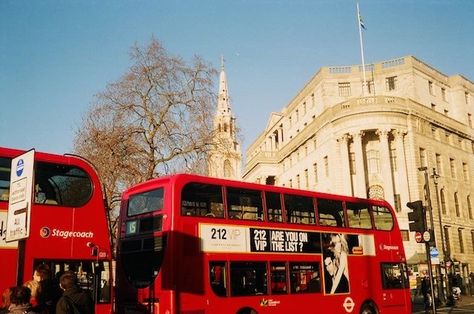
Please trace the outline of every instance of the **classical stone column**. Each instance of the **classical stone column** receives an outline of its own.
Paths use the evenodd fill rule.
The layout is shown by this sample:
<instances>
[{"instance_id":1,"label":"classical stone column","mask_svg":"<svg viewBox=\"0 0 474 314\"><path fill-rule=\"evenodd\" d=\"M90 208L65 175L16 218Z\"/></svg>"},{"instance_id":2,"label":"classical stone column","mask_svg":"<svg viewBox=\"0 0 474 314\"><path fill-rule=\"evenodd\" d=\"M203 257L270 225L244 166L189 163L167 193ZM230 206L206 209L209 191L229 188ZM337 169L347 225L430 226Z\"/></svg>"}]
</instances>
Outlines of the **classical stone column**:
<instances>
[{"instance_id":1,"label":"classical stone column","mask_svg":"<svg viewBox=\"0 0 474 314\"><path fill-rule=\"evenodd\" d=\"M392 171L391 167L390 152L388 137L391 131L386 129L376 130L376 133L379 137L380 148L381 158L380 158L382 177L384 182L383 186L385 191L384 196L385 200L389 202L394 207L394 192Z\"/></svg>"},{"instance_id":2,"label":"classical stone column","mask_svg":"<svg viewBox=\"0 0 474 314\"><path fill-rule=\"evenodd\" d=\"M352 195L352 182L350 170L349 150L348 147L349 141L351 137L349 134L344 134L337 140L340 145L340 150L342 174L342 180L343 194L348 195Z\"/></svg>"},{"instance_id":3,"label":"classical stone column","mask_svg":"<svg viewBox=\"0 0 474 314\"><path fill-rule=\"evenodd\" d=\"M366 198L367 196L367 190L365 176L366 170L364 166L364 154L362 144L362 139L364 135L363 131L352 134L353 142L354 140L355 159L356 169L355 192L355 196Z\"/></svg>"},{"instance_id":4,"label":"classical stone column","mask_svg":"<svg viewBox=\"0 0 474 314\"><path fill-rule=\"evenodd\" d=\"M403 140L405 135L408 132L405 130L401 130L397 129L392 132L394 136L395 140L395 145L397 157L397 170L398 176L396 182L397 186L397 190L400 195L400 205L402 209L405 208L405 204L409 201L409 189L407 172L406 165L405 153L404 144Z\"/></svg>"}]
</instances>

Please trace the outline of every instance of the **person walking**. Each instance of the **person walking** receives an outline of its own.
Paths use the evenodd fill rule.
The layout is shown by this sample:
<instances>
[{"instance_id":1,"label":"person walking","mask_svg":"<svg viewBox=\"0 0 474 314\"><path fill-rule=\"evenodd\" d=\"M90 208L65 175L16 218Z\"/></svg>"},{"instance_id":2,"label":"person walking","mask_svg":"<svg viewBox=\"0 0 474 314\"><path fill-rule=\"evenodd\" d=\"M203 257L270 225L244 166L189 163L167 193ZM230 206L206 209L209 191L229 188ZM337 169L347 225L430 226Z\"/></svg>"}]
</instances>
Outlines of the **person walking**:
<instances>
[{"instance_id":1,"label":"person walking","mask_svg":"<svg viewBox=\"0 0 474 314\"><path fill-rule=\"evenodd\" d=\"M94 314L94 303L91 296L87 291L83 291L77 284L77 277L75 273L71 271L66 271L60 278L60 287L64 290L63 294L56 304L56 314L74 314L78 313L85 314Z\"/></svg>"}]
</instances>

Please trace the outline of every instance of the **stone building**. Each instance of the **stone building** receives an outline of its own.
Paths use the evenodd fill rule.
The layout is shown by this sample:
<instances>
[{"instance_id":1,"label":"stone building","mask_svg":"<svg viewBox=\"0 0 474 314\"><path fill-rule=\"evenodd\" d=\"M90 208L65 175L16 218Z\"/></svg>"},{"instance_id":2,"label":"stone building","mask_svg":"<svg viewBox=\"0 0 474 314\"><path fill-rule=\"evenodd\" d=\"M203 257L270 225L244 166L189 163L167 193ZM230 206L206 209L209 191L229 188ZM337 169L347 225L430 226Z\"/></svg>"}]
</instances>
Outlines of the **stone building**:
<instances>
[{"instance_id":1,"label":"stone building","mask_svg":"<svg viewBox=\"0 0 474 314\"><path fill-rule=\"evenodd\" d=\"M290 187L365 197L386 199L395 209L404 240L408 261L415 264L423 260L424 246L415 242L413 231L409 233L406 202L421 200L427 206L431 200L434 226L441 262L444 258L442 247L464 276L474 269L474 214L472 209L474 198L474 133L473 126L474 104L474 83L460 75L448 76L412 56L366 65L366 83L363 82L362 66L322 67L280 112L271 114L266 128L247 150L247 161L243 175L243 180ZM425 178L428 182L429 189L425 190ZM427 191L431 191L429 200L425 195ZM441 229L444 240L441 244Z\"/></svg>"},{"instance_id":2,"label":"stone building","mask_svg":"<svg viewBox=\"0 0 474 314\"><path fill-rule=\"evenodd\" d=\"M215 132L214 141L214 149L209 153L208 164L208 172L209 176L232 179L241 179L241 171L242 157L240 147L236 137L236 122L231 110L226 74L224 68L224 61L222 58L221 70L219 78L219 88L217 110L214 119L214 128Z\"/></svg>"}]
</instances>

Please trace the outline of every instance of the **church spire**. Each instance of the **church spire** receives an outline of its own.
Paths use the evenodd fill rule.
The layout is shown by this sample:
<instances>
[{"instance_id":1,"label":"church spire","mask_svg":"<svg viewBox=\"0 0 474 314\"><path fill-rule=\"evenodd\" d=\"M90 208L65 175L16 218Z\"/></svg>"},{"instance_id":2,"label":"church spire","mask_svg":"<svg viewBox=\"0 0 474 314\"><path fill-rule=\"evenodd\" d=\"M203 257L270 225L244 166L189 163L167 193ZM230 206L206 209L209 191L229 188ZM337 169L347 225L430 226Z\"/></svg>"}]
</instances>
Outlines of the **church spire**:
<instances>
[{"instance_id":1,"label":"church spire","mask_svg":"<svg viewBox=\"0 0 474 314\"><path fill-rule=\"evenodd\" d=\"M214 141L214 149L210 151L208 165L208 172L210 176L237 179L241 179L241 155L240 146L236 138L236 127L235 118L231 112L230 102L224 62L224 57L221 55L221 71L219 77L219 86L217 110L214 119L214 126L215 130Z\"/></svg>"},{"instance_id":2,"label":"church spire","mask_svg":"<svg viewBox=\"0 0 474 314\"><path fill-rule=\"evenodd\" d=\"M219 85L218 106L218 114L230 114L230 102L228 93L227 80L225 71L224 64L225 61L223 56L221 56L221 70L219 78Z\"/></svg>"}]
</instances>

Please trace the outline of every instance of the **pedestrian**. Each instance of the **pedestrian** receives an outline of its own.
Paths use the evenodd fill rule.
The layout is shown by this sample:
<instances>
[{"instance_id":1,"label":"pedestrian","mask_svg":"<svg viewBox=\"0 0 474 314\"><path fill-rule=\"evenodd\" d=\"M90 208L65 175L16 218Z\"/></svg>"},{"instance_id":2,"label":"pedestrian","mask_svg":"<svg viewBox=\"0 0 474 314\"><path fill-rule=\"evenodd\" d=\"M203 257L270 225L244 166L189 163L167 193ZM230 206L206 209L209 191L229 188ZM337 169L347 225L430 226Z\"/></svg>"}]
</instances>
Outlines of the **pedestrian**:
<instances>
[{"instance_id":1,"label":"pedestrian","mask_svg":"<svg viewBox=\"0 0 474 314\"><path fill-rule=\"evenodd\" d=\"M2 295L2 305L0 308L0 314L3 314L8 313L8 309L11 303L11 296L13 288L9 288L5 289Z\"/></svg>"},{"instance_id":2,"label":"pedestrian","mask_svg":"<svg viewBox=\"0 0 474 314\"><path fill-rule=\"evenodd\" d=\"M78 286L77 281L77 277L75 273L71 271L66 271L60 278L60 286L64 291L62 297L58 301L56 307L56 314L74 314L78 313L85 314L94 314L94 302L89 292L83 290Z\"/></svg>"},{"instance_id":3,"label":"pedestrian","mask_svg":"<svg viewBox=\"0 0 474 314\"><path fill-rule=\"evenodd\" d=\"M56 303L62 293L57 283L53 280L51 272L49 266L45 264L41 264L36 267L33 275L33 279L39 283L39 287L38 292L36 296L37 306L37 310L41 313L55 314Z\"/></svg>"},{"instance_id":4,"label":"pedestrian","mask_svg":"<svg viewBox=\"0 0 474 314\"><path fill-rule=\"evenodd\" d=\"M425 313L430 313L431 309L431 288L430 284L429 277L425 274L422 280L421 285L421 292L423 296L423 298Z\"/></svg>"},{"instance_id":5,"label":"pedestrian","mask_svg":"<svg viewBox=\"0 0 474 314\"><path fill-rule=\"evenodd\" d=\"M11 305L10 305L7 313L12 314L39 314L33 310L31 304L30 305L31 292L29 288L24 286L12 287L12 292L10 297Z\"/></svg>"}]
</instances>

